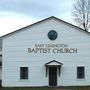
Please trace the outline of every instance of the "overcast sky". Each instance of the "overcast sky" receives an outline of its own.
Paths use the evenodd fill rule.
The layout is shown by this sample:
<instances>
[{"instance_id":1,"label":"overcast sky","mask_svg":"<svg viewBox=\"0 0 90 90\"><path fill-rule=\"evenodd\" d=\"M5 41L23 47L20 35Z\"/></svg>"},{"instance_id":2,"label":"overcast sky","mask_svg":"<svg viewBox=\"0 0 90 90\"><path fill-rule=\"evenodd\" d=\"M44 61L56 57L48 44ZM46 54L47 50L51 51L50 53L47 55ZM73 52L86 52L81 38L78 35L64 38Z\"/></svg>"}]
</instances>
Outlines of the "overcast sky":
<instances>
[{"instance_id":1,"label":"overcast sky","mask_svg":"<svg viewBox=\"0 0 90 90\"><path fill-rule=\"evenodd\" d=\"M0 0L0 36L4 35L20 28L28 25L41 20L51 16L55 16L65 21L72 23L72 17L71 13L72 9L73 0Z\"/></svg>"}]
</instances>

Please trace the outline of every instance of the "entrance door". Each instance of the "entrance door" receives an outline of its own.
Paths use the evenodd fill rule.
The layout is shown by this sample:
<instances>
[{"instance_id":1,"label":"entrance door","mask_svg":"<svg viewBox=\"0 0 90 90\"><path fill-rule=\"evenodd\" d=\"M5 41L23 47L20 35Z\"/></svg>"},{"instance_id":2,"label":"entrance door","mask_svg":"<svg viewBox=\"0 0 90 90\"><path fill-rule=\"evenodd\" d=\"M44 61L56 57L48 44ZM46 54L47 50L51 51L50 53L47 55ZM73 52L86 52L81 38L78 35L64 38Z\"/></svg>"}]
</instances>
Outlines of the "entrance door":
<instances>
[{"instance_id":1,"label":"entrance door","mask_svg":"<svg viewBox=\"0 0 90 90\"><path fill-rule=\"evenodd\" d=\"M49 86L57 86L57 67L49 67Z\"/></svg>"}]
</instances>

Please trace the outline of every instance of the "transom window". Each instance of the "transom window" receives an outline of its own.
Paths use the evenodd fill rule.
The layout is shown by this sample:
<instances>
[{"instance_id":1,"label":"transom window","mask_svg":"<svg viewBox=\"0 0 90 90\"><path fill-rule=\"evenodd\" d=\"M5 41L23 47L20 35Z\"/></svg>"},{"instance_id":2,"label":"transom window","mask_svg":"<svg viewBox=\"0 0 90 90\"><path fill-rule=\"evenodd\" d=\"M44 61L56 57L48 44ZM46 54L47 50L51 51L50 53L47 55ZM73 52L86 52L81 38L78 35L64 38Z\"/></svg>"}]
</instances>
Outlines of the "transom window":
<instances>
[{"instance_id":1,"label":"transom window","mask_svg":"<svg viewBox=\"0 0 90 90\"><path fill-rule=\"evenodd\" d=\"M28 67L20 67L20 79L28 79Z\"/></svg>"},{"instance_id":2,"label":"transom window","mask_svg":"<svg viewBox=\"0 0 90 90\"><path fill-rule=\"evenodd\" d=\"M85 71L84 66L78 66L77 69L77 78L80 79L84 79L85 77Z\"/></svg>"}]
</instances>

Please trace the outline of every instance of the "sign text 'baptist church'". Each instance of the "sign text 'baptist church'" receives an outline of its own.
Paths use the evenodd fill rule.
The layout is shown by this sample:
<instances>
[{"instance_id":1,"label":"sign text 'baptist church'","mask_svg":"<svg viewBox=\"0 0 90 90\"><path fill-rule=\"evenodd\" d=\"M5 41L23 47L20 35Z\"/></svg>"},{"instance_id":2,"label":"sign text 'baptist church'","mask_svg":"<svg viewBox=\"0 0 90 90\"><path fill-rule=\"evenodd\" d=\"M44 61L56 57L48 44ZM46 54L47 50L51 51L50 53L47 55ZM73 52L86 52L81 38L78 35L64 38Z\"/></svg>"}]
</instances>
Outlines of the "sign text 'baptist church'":
<instances>
[{"instance_id":1,"label":"sign text 'baptist church'","mask_svg":"<svg viewBox=\"0 0 90 90\"><path fill-rule=\"evenodd\" d=\"M37 53L35 54L40 53L55 53L53 54L60 53L77 53L78 49L77 51L77 48L73 48L72 46L72 48L70 47L66 44L35 44L33 48L28 48L28 53Z\"/></svg>"}]
</instances>

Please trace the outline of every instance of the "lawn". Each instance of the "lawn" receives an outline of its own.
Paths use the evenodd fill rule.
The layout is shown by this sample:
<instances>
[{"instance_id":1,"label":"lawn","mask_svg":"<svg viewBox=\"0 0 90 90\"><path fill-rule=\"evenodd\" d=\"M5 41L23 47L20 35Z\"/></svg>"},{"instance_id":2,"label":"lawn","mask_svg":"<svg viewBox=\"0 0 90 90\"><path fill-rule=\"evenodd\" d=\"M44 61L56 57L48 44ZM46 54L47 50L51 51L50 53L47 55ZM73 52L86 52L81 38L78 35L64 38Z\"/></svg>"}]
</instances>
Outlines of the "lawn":
<instances>
[{"instance_id":1,"label":"lawn","mask_svg":"<svg viewBox=\"0 0 90 90\"><path fill-rule=\"evenodd\" d=\"M83 86L81 87L60 87L56 88L52 87L48 87L36 88L0 88L0 90L90 90L90 86L85 87Z\"/></svg>"}]
</instances>

